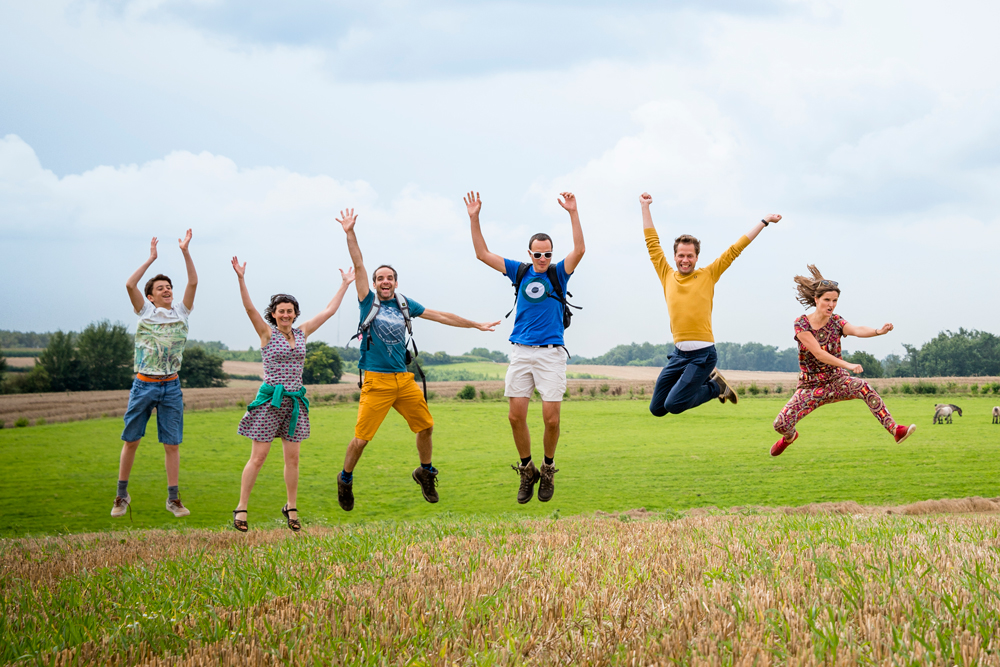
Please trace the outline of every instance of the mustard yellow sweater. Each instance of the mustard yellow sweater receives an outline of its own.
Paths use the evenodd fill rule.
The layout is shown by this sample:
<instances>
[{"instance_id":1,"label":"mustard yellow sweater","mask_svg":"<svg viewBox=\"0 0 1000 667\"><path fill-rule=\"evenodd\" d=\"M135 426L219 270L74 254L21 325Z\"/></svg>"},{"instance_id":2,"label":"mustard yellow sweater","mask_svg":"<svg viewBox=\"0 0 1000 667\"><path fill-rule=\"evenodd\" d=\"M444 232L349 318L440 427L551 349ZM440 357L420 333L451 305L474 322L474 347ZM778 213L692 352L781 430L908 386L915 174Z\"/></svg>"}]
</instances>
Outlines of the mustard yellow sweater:
<instances>
[{"instance_id":1,"label":"mustard yellow sweater","mask_svg":"<svg viewBox=\"0 0 1000 667\"><path fill-rule=\"evenodd\" d=\"M674 343L689 341L715 342L712 331L712 313L715 283L720 279L722 274L750 243L750 239L744 235L717 259L706 267L700 268L684 276L669 265L659 241L658 235L654 229L644 229L645 239L650 258L663 285Z\"/></svg>"}]
</instances>

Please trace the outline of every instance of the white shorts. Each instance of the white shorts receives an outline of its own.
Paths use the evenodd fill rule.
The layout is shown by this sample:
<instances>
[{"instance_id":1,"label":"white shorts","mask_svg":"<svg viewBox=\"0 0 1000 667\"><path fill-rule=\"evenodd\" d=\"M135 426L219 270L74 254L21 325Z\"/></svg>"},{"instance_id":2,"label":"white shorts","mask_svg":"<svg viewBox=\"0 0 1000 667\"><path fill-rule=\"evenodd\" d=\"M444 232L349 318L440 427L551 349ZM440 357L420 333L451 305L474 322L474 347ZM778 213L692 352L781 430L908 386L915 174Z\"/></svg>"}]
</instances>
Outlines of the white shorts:
<instances>
[{"instance_id":1,"label":"white shorts","mask_svg":"<svg viewBox=\"0 0 1000 667\"><path fill-rule=\"evenodd\" d=\"M567 386L566 373L567 352L561 347L530 347L513 344L510 363L505 378L505 397L531 397L536 388L544 401L553 402L561 402Z\"/></svg>"}]
</instances>

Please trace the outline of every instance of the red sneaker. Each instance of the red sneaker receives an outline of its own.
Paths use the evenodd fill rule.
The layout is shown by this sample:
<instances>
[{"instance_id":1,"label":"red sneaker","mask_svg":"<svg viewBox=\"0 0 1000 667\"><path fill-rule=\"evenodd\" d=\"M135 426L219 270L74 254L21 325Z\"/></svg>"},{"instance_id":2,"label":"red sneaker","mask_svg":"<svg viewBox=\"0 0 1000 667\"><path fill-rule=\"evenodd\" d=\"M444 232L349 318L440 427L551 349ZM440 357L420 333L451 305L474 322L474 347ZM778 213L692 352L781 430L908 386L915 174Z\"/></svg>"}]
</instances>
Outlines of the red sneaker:
<instances>
[{"instance_id":1,"label":"red sneaker","mask_svg":"<svg viewBox=\"0 0 1000 667\"><path fill-rule=\"evenodd\" d=\"M783 435L772 447L770 451L771 456L778 456L800 436L797 430L790 440L786 440Z\"/></svg>"},{"instance_id":2,"label":"red sneaker","mask_svg":"<svg viewBox=\"0 0 1000 667\"><path fill-rule=\"evenodd\" d=\"M896 443L901 443L909 437L916 429L916 424L912 424L908 427L903 425L897 425L894 431L893 435Z\"/></svg>"}]
</instances>

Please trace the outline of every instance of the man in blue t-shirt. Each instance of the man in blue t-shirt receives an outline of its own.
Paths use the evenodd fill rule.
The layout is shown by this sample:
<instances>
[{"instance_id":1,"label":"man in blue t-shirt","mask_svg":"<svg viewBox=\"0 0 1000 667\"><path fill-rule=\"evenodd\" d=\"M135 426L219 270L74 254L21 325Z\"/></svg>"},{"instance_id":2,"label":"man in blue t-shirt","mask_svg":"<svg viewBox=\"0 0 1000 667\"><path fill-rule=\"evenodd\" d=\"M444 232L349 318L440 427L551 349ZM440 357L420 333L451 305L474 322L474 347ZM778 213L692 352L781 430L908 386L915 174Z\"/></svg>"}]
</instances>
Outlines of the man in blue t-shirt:
<instances>
[{"instance_id":1,"label":"man in blue t-shirt","mask_svg":"<svg viewBox=\"0 0 1000 667\"><path fill-rule=\"evenodd\" d=\"M537 233L529 239L528 252L531 265L525 272L517 290L515 323L510 339L512 346L511 360L505 379L505 395L509 400L509 418L515 444L520 457L520 465L511 466L519 473L521 479L517 500L522 504L529 502L534 494L534 485L539 482L538 499L543 502L550 501L554 492L554 456L560 432L560 406L566 387L566 363L568 355L564 345L563 305L556 297L548 272L552 261L553 242L547 234ZM492 268L502 273L515 285L521 263L490 252L481 231L479 217L481 202L478 192L470 192L465 198L477 258ZM575 197L571 192L562 192L559 203L570 215L574 249L554 267L564 300L569 279L585 253L585 245ZM544 461L539 470L532 461L527 415L530 398L537 388L543 402L544 442Z\"/></svg>"},{"instance_id":2,"label":"man in blue t-shirt","mask_svg":"<svg viewBox=\"0 0 1000 667\"><path fill-rule=\"evenodd\" d=\"M359 368L363 377L355 435L347 449L343 471L338 476L338 502L346 512L354 509L353 471L366 446L373 438L391 408L395 408L404 418L415 435L420 464L412 473L412 478L418 483L427 502L436 503L439 498L436 489L438 471L432 464L432 439L433 421L423 394L406 368L407 326L396 295L397 273L390 265L380 265L372 275L373 281L371 288L365 282L366 271L354 229L357 217L350 208L338 220L346 233L349 252L354 265L361 323L377 304L378 312L362 336ZM477 323L446 312L430 310L411 299L404 299L411 319L419 317L451 326L493 331L500 322Z\"/></svg>"}]
</instances>

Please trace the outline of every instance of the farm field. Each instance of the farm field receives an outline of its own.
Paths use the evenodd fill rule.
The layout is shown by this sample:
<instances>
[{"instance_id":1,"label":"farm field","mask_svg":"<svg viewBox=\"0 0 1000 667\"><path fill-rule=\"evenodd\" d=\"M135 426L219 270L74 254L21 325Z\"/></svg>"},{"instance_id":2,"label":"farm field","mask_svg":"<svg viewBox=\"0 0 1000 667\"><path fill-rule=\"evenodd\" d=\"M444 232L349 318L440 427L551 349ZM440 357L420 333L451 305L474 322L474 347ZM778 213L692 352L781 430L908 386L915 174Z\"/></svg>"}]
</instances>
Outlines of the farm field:
<instances>
[{"instance_id":1,"label":"farm field","mask_svg":"<svg viewBox=\"0 0 1000 667\"><path fill-rule=\"evenodd\" d=\"M447 512L459 514L511 512L518 516L548 516L557 509L563 516L644 507L654 512L712 506L786 506L851 501L866 505L900 505L929 499L1000 496L1000 426L991 424L992 398L963 398L964 415L950 425L931 426L934 397L891 396L887 404L899 421L919 424L915 436L897 446L858 400L824 407L800 423L801 438L780 457L770 458L768 449L776 438L770 424L784 401L773 398L747 398L735 406L711 402L685 414L657 419L649 415L645 400L570 400L564 404L555 499L547 504L515 505L518 477L509 465L517 461L509 430L506 405L503 401L433 402L435 454L441 503L425 504L409 474L417 462L413 436L397 413L392 411L355 472L356 509L348 515L337 506L335 480L356 420L356 403L321 405L311 410L313 435L302 447L298 506L305 525L330 526L346 522L432 518ZM181 460L181 497L193 514L181 521L164 511L165 484L162 447L155 442L155 418L139 450L129 489L133 499L132 519L110 519L120 448L121 420L109 418L0 431L0 467L11 482L0 486L0 536L133 528L225 527L237 499L240 474L249 454L249 442L235 433L241 410L221 409L187 414ZM281 525L278 511L284 502L280 447L274 448L251 499L249 520L254 527ZM528 415L537 444L541 430L540 405L534 404ZM24 502L26 485L31 488L31 502Z\"/></svg>"}]
</instances>

